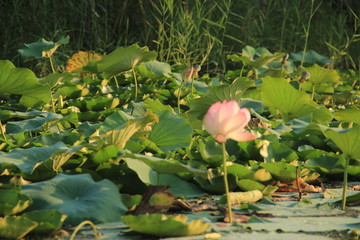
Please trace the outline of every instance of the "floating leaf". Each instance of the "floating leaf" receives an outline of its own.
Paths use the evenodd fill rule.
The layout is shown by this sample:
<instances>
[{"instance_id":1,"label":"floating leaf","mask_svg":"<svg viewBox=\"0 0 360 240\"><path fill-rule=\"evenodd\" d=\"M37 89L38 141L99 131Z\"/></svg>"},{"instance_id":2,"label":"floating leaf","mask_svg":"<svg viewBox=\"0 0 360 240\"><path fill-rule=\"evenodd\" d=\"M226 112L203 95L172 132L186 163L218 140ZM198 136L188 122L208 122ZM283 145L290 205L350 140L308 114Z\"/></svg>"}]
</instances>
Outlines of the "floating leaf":
<instances>
[{"instance_id":1,"label":"floating leaf","mask_svg":"<svg viewBox=\"0 0 360 240\"><path fill-rule=\"evenodd\" d=\"M28 184L23 186L22 192L30 196L34 202L28 210L38 210L55 209L69 216L65 221L65 224L69 224L76 225L85 220L89 220L97 223L100 222L105 222L118 221L121 216L124 215L127 209L121 201L117 186L110 181L105 179L98 182L93 181L89 174L67 175L63 174L59 174L52 179L46 181Z\"/></svg>"},{"instance_id":2,"label":"floating leaf","mask_svg":"<svg viewBox=\"0 0 360 240\"><path fill-rule=\"evenodd\" d=\"M209 228L210 224L199 219L186 223L187 217L183 215L172 216L168 216L160 214L145 214L147 215L132 216L130 215L122 217L124 223L130 227L134 231L150 235L162 237L181 236L188 236L201 234Z\"/></svg>"},{"instance_id":3,"label":"floating leaf","mask_svg":"<svg viewBox=\"0 0 360 240\"><path fill-rule=\"evenodd\" d=\"M49 102L51 98L50 85L41 85L34 73L31 70L22 68L16 68L10 61L4 60L0 60L0 93L7 93L21 95L20 103L25 105L28 107L32 107L40 105Z\"/></svg>"},{"instance_id":4,"label":"floating leaf","mask_svg":"<svg viewBox=\"0 0 360 240\"><path fill-rule=\"evenodd\" d=\"M184 119L175 115L171 112L166 110L161 112L158 114L159 122L153 125L151 133L149 134L148 139L157 144L158 147L163 151L169 151L187 147L191 142L193 129L186 119Z\"/></svg>"},{"instance_id":5,"label":"floating leaf","mask_svg":"<svg viewBox=\"0 0 360 240\"><path fill-rule=\"evenodd\" d=\"M39 224L36 222L31 220L26 217L22 216L9 216L4 218L0 218L0 238L11 239L21 239L35 228Z\"/></svg>"},{"instance_id":6,"label":"floating leaf","mask_svg":"<svg viewBox=\"0 0 360 240\"><path fill-rule=\"evenodd\" d=\"M295 118L297 118L312 114L314 121L320 123L325 122L329 122L331 119L331 115L328 109L315 103L316 102L311 101L309 95L304 92L299 91L292 87L285 79L281 78L277 78L265 77L261 86L261 93L263 102L265 106L272 107L279 109L284 120L289 121Z\"/></svg>"}]
</instances>

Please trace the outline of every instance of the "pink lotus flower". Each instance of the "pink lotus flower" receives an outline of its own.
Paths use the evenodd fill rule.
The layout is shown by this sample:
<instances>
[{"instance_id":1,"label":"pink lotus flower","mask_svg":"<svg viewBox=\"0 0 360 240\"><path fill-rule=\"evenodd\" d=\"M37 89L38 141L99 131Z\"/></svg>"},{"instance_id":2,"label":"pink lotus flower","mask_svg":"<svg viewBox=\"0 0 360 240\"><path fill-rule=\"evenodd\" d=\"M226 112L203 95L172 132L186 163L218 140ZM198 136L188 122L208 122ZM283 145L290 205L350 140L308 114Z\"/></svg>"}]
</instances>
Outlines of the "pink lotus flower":
<instances>
[{"instance_id":1,"label":"pink lotus flower","mask_svg":"<svg viewBox=\"0 0 360 240\"><path fill-rule=\"evenodd\" d=\"M246 125L247 125L251 118L249 110L245 108L240 108L238 104L234 99L228 102L225 100L222 102L217 102L212 105L208 110L203 120L205 128L218 142L226 142L227 139L232 139L236 141L248 141L256 139L257 136L251 133L243 131Z\"/></svg>"}]
</instances>

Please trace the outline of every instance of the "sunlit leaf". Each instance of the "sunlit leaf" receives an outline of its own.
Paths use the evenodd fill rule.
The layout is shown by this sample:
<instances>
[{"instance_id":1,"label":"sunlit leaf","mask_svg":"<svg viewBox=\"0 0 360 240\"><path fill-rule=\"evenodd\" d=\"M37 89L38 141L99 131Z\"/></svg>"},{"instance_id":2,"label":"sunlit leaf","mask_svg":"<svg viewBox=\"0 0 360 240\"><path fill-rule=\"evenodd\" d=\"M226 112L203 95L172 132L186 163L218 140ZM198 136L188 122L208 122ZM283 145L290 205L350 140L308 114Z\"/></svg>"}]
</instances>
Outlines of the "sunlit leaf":
<instances>
[{"instance_id":1,"label":"sunlit leaf","mask_svg":"<svg viewBox=\"0 0 360 240\"><path fill-rule=\"evenodd\" d=\"M11 239L21 239L35 228L38 224L37 222L31 220L26 217L22 216L9 216L4 218L0 218L0 238Z\"/></svg>"},{"instance_id":2,"label":"sunlit leaf","mask_svg":"<svg viewBox=\"0 0 360 240\"><path fill-rule=\"evenodd\" d=\"M336 111L334 114L334 118L340 121L348 122L352 122L358 124L360 124L360 109L356 108L348 108L350 109L345 109Z\"/></svg>"},{"instance_id":3,"label":"sunlit leaf","mask_svg":"<svg viewBox=\"0 0 360 240\"><path fill-rule=\"evenodd\" d=\"M339 148L342 152L348 156L353 159L360 159L360 149L359 145L360 139L360 125L354 125L353 128L341 130L339 129L331 128L324 132L325 136L332 140Z\"/></svg>"},{"instance_id":4,"label":"sunlit leaf","mask_svg":"<svg viewBox=\"0 0 360 240\"><path fill-rule=\"evenodd\" d=\"M130 70L139 63L155 60L157 53L154 51L149 51L148 47L140 47L136 44L126 47L119 47L111 53L103 56L101 60L96 62L97 72L102 72L107 73L112 75L116 75L122 72Z\"/></svg>"},{"instance_id":5,"label":"sunlit leaf","mask_svg":"<svg viewBox=\"0 0 360 240\"><path fill-rule=\"evenodd\" d=\"M148 128L156 122L158 121L158 117L156 115L149 111L144 116L144 117L136 119L130 119L123 128L111 130L103 135L107 140L108 145L113 145L121 149L122 147L123 149L126 144L126 143L135 133L139 135L142 134L139 132L145 132L149 130Z\"/></svg>"},{"instance_id":6,"label":"sunlit leaf","mask_svg":"<svg viewBox=\"0 0 360 240\"><path fill-rule=\"evenodd\" d=\"M20 190L15 188L10 188L12 189L0 189L0 216L4 216L13 215L18 213L22 211L28 207L32 204L32 201L30 197L26 195L20 193Z\"/></svg>"},{"instance_id":7,"label":"sunlit leaf","mask_svg":"<svg viewBox=\"0 0 360 240\"><path fill-rule=\"evenodd\" d=\"M319 123L331 121L331 114L325 107L321 106L310 100L309 95L304 92L299 91L292 87L285 79L281 78L277 78L265 77L261 86L261 93L263 102L265 106L276 108L280 111L283 118L286 121L312 114L313 120Z\"/></svg>"},{"instance_id":8,"label":"sunlit leaf","mask_svg":"<svg viewBox=\"0 0 360 240\"><path fill-rule=\"evenodd\" d=\"M130 227L134 231L150 235L162 237L181 236L186 236L202 234L204 232L209 228L210 224L204 222L200 219L196 220L186 223L187 217L183 215L169 216L158 214L149 214L145 215L134 216L130 215L122 217L124 223Z\"/></svg>"},{"instance_id":9,"label":"sunlit leaf","mask_svg":"<svg viewBox=\"0 0 360 240\"><path fill-rule=\"evenodd\" d=\"M4 60L0 60L0 93L7 93L21 95L20 103L25 105L29 107L33 107L39 105L49 102L51 98L50 86L40 84L40 83L35 75L31 70L23 68L16 68L10 61Z\"/></svg>"}]
</instances>

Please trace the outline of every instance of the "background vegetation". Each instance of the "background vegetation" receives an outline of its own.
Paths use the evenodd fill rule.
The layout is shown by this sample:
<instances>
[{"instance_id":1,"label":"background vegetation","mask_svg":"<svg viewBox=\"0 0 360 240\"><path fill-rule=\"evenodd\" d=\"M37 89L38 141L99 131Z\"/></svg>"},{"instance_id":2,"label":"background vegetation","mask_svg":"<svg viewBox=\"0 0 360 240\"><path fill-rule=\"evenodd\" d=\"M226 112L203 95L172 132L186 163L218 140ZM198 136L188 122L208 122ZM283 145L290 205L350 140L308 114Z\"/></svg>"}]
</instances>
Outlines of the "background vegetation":
<instances>
[{"instance_id":1,"label":"background vegetation","mask_svg":"<svg viewBox=\"0 0 360 240\"><path fill-rule=\"evenodd\" d=\"M0 37L0 58L12 60L16 66L24 66L17 51L25 43L31 43L43 37L54 42L64 36L70 35L70 43L62 48L56 59L60 65L77 50L94 50L101 53L110 52L118 46L125 46L138 43L158 52L158 60L176 64L200 64L213 70L226 70L226 54L242 51L243 46L266 47L271 51L296 52L303 50L308 36L307 49L312 49L321 54L341 59L345 67L357 68L360 61L360 0L259 0L255 1L237 0L129 0L56 0L0 0L0 26L2 30Z\"/></svg>"}]
</instances>

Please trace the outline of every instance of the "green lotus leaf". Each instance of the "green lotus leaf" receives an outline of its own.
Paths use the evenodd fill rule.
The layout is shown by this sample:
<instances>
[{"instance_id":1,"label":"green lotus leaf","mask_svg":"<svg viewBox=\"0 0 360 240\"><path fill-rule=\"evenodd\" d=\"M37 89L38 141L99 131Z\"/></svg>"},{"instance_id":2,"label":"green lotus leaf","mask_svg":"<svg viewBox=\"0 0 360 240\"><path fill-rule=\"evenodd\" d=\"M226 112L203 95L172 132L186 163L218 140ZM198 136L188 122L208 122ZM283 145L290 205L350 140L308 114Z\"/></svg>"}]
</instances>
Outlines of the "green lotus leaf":
<instances>
[{"instance_id":1,"label":"green lotus leaf","mask_svg":"<svg viewBox=\"0 0 360 240\"><path fill-rule=\"evenodd\" d=\"M135 66L141 63L151 61L156 59L157 53L154 51L149 51L148 47L140 47L136 44L126 47L119 47L111 53L103 56L101 60L96 62L97 72L103 72L112 75L116 75L122 72L131 70Z\"/></svg>"},{"instance_id":2,"label":"green lotus leaf","mask_svg":"<svg viewBox=\"0 0 360 240\"><path fill-rule=\"evenodd\" d=\"M109 145L96 152L92 158L92 160L96 163L100 163L105 162L114 157L117 157L118 155L118 149L116 146L112 145Z\"/></svg>"},{"instance_id":3,"label":"green lotus leaf","mask_svg":"<svg viewBox=\"0 0 360 240\"><path fill-rule=\"evenodd\" d=\"M190 102L190 106L189 117L192 119L202 119L211 105L219 101L221 102L225 100L230 101L235 100L239 103L241 107L246 107L243 102L241 98L244 93L249 87L253 86L253 83L246 78L237 78L231 85L227 86L215 86L209 89L209 90L205 95L200 98L195 99Z\"/></svg>"},{"instance_id":4,"label":"green lotus leaf","mask_svg":"<svg viewBox=\"0 0 360 240\"><path fill-rule=\"evenodd\" d=\"M36 42L34 42L29 44L25 44L24 43L25 47L18 50L21 55L22 59L22 60L26 62L34 59L38 59L44 57L49 58L57 49L60 45L67 44L69 41L69 36L68 36L59 40L55 43L51 41L48 41L43 38Z\"/></svg>"},{"instance_id":5,"label":"green lotus leaf","mask_svg":"<svg viewBox=\"0 0 360 240\"><path fill-rule=\"evenodd\" d=\"M21 239L39 225L38 224L37 222L31 220L24 216L8 216L4 218L0 218L0 238L11 239Z\"/></svg>"},{"instance_id":6,"label":"green lotus leaf","mask_svg":"<svg viewBox=\"0 0 360 240\"><path fill-rule=\"evenodd\" d=\"M345 159L340 156L336 155L332 156L327 154L323 154L318 157L309 159L305 162L305 166L310 169L314 170L321 173L330 174L337 174L342 173L344 172L345 164Z\"/></svg>"},{"instance_id":7,"label":"green lotus leaf","mask_svg":"<svg viewBox=\"0 0 360 240\"><path fill-rule=\"evenodd\" d=\"M263 102L265 106L272 107L278 109L281 113L281 115L285 121L289 121L295 118L299 118L308 115L312 113L313 121L320 123L325 122L329 122L332 118L329 110L324 107L319 105L312 101L310 99L309 95L304 92L299 91L294 88L288 83L286 79L281 78L277 78L265 77L261 86L261 93Z\"/></svg>"},{"instance_id":8,"label":"green lotus leaf","mask_svg":"<svg viewBox=\"0 0 360 240\"><path fill-rule=\"evenodd\" d=\"M278 162L284 159L288 162L298 159L298 156L296 152L284 144L276 142L270 142L269 145L264 145L260 152L261 154L264 158L266 162L271 162L273 161Z\"/></svg>"},{"instance_id":9,"label":"green lotus leaf","mask_svg":"<svg viewBox=\"0 0 360 240\"><path fill-rule=\"evenodd\" d=\"M9 134L15 134L19 133L23 131L32 131L36 132L40 131L44 131L49 130L45 127L50 126L54 126L59 120L63 118L63 116L59 114L57 114L50 112L46 112L48 113L44 113L37 117L20 121L11 121L7 122L6 127L6 133Z\"/></svg>"},{"instance_id":10,"label":"green lotus leaf","mask_svg":"<svg viewBox=\"0 0 360 240\"><path fill-rule=\"evenodd\" d=\"M131 216L133 215L123 216L122 219L127 226L134 231L146 234L161 237L165 237L188 236L202 234L209 228L210 224L206 222L204 222L200 219L196 220L186 223L187 217L183 215L172 216L168 216L160 214L145 214L147 215Z\"/></svg>"},{"instance_id":11,"label":"green lotus leaf","mask_svg":"<svg viewBox=\"0 0 360 240\"><path fill-rule=\"evenodd\" d=\"M28 107L32 107L40 105L49 102L51 98L50 86L46 84L42 85L38 80L34 73L31 70L23 68L16 68L10 61L4 60L0 60L0 93L7 93L21 95L20 103Z\"/></svg>"},{"instance_id":12,"label":"green lotus leaf","mask_svg":"<svg viewBox=\"0 0 360 240\"><path fill-rule=\"evenodd\" d=\"M163 174L173 174L177 173L186 172L205 177L207 176L207 171L202 169L193 168L187 165L183 164L176 160L170 159L164 159L156 157L148 156L140 154L134 154L128 151L123 151L121 156L120 157L128 164L135 160L136 161L141 161L147 164L152 169L158 173Z\"/></svg>"},{"instance_id":13,"label":"green lotus leaf","mask_svg":"<svg viewBox=\"0 0 360 240\"><path fill-rule=\"evenodd\" d=\"M275 162L273 163L261 163L260 166L261 166L265 169L271 174L273 178L279 180L283 182L290 182L296 179L296 167L293 165L287 163L281 162Z\"/></svg>"},{"instance_id":14,"label":"green lotus leaf","mask_svg":"<svg viewBox=\"0 0 360 240\"><path fill-rule=\"evenodd\" d=\"M305 52L304 62L309 64L320 63L325 64L329 62L329 58L321 55L316 52L312 50ZM303 55L303 51L299 51L298 53L291 53L290 58L292 61L297 62L301 62Z\"/></svg>"},{"instance_id":15,"label":"green lotus leaf","mask_svg":"<svg viewBox=\"0 0 360 240\"><path fill-rule=\"evenodd\" d=\"M224 179L223 175L215 174L213 175L211 174L206 178L199 176L195 176L194 179L200 186L202 188L206 191L210 193L220 194L224 194L225 192L225 188ZM237 186L236 181L236 177L232 174L228 174L228 179L229 189L230 191L234 190Z\"/></svg>"},{"instance_id":16,"label":"green lotus leaf","mask_svg":"<svg viewBox=\"0 0 360 240\"><path fill-rule=\"evenodd\" d=\"M212 140L199 140L198 145L198 150L200 153L203 161L205 161L208 165L208 166L213 168L220 167L223 163L223 156L222 145L215 141L216 140L210 139Z\"/></svg>"},{"instance_id":17,"label":"green lotus leaf","mask_svg":"<svg viewBox=\"0 0 360 240\"><path fill-rule=\"evenodd\" d=\"M26 149L16 149L11 152L6 153L4 152L0 153L0 164L5 163L12 164L16 166L22 171L27 174L32 174L34 170L40 166L40 165L48 163L49 165L49 169L56 171L70 158L72 154L79 150L82 146L71 147L67 147L64 143L59 142L54 145L47 147L34 147Z\"/></svg>"},{"instance_id":18,"label":"green lotus leaf","mask_svg":"<svg viewBox=\"0 0 360 240\"><path fill-rule=\"evenodd\" d=\"M24 213L22 216L26 217L29 219L38 223L38 226L32 231L39 233L50 233L55 231L61 228L63 223L67 216L58 211L58 210L51 209L49 210L36 210L29 212Z\"/></svg>"},{"instance_id":19,"label":"green lotus leaf","mask_svg":"<svg viewBox=\"0 0 360 240\"><path fill-rule=\"evenodd\" d=\"M237 184L240 189L244 191L251 191L256 190L263 191L261 190L265 189L265 185L262 184L254 180L248 179L242 179L238 181L237 180Z\"/></svg>"},{"instance_id":20,"label":"green lotus leaf","mask_svg":"<svg viewBox=\"0 0 360 240\"><path fill-rule=\"evenodd\" d=\"M67 224L76 225L85 220L89 220L97 223L102 222L107 222L118 221L122 215L124 215L127 209L121 201L117 186L109 180L105 179L98 182L94 181L89 174L67 175L63 174L59 174L51 179L46 181L28 184L23 186L22 192L30 196L33 200L33 205L30 206L28 210L40 210L55 209L68 216L64 223Z\"/></svg>"},{"instance_id":21,"label":"green lotus leaf","mask_svg":"<svg viewBox=\"0 0 360 240\"><path fill-rule=\"evenodd\" d=\"M129 120L127 122L123 127L123 128L111 130L101 136L106 138L108 144L113 145L121 149L125 147L127 141L131 138L142 137L147 135L151 128L151 125L159 121L159 117L150 111L147 111L143 117ZM150 136L149 135L149 139L152 140Z\"/></svg>"},{"instance_id":22,"label":"green lotus leaf","mask_svg":"<svg viewBox=\"0 0 360 240\"><path fill-rule=\"evenodd\" d=\"M159 122L154 124L150 133L148 139L157 144L158 147L163 151L169 151L187 147L191 142L193 129L186 119L179 117L175 115L170 111L166 110L161 112L158 114Z\"/></svg>"},{"instance_id":23,"label":"green lotus leaf","mask_svg":"<svg viewBox=\"0 0 360 240\"><path fill-rule=\"evenodd\" d=\"M352 122L358 124L360 124L360 109L356 108L348 108L350 109L345 109L336 111L334 114L334 118L340 121L347 122Z\"/></svg>"},{"instance_id":24,"label":"green lotus leaf","mask_svg":"<svg viewBox=\"0 0 360 240\"><path fill-rule=\"evenodd\" d=\"M157 75L163 75L168 77L171 72L171 68L169 64L167 63L160 62L155 60L151 61L149 61L144 63L143 65L150 71L156 74Z\"/></svg>"},{"instance_id":25,"label":"green lotus leaf","mask_svg":"<svg viewBox=\"0 0 360 240\"><path fill-rule=\"evenodd\" d=\"M20 193L20 190L15 188L12 188L8 189L0 189L0 215L4 216L13 215L18 213L22 211L28 207L32 204L32 199L28 196Z\"/></svg>"},{"instance_id":26,"label":"green lotus leaf","mask_svg":"<svg viewBox=\"0 0 360 240\"><path fill-rule=\"evenodd\" d=\"M157 114L162 111L167 110L171 112L174 112L173 108L169 105L163 105L158 99L152 100L154 99L147 98L144 102L144 106L145 106L147 110L151 110L153 113Z\"/></svg>"},{"instance_id":27,"label":"green lotus leaf","mask_svg":"<svg viewBox=\"0 0 360 240\"><path fill-rule=\"evenodd\" d=\"M360 159L360 149L359 145L360 139L360 125L354 125L353 128L345 129L342 130L334 128L330 128L324 132L325 136L333 141L341 151L352 159Z\"/></svg>"},{"instance_id":28,"label":"green lotus leaf","mask_svg":"<svg viewBox=\"0 0 360 240\"><path fill-rule=\"evenodd\" d=\"M310 73L310 78L307 80L314 84L329 83L338 83L340 79L340 76L336 70L332 70L324 68L321 67L316 64L315 64L312 66L304 69Z\"/></svg>"}]
</instances>

